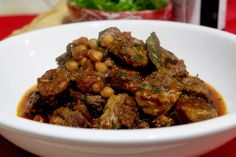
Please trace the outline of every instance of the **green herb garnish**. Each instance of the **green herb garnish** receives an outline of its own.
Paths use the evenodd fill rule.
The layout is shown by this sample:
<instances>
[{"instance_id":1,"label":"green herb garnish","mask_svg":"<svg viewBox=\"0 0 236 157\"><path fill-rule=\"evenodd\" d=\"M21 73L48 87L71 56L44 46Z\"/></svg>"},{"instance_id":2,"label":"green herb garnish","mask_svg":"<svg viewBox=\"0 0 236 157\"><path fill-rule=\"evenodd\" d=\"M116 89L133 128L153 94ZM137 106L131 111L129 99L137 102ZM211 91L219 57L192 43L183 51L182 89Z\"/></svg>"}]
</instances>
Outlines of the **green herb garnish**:
<instances>
[{"instance_id":1,"label":"green herb garnish","mask_svg":"<svg viewBox=\"0 0 236 157\"><path fill-rule=\"evenodd\" d=\"M135 46L134 47L139 51L142 49L142 45L137 43L133 45Z\"/></svg>"},{"instance_id":2,"label":"green herb garnish","mask_svg":"<svg viewBox=\"0 0 236 157\"><path fill-rule=\"evenodd\" d=\"M120 117L118 117L118 122L121 123L122 123L122 118Z\"/></svg>"},{"instance_id":3,"label":"green herb garnish","mask_svg":"<svg viewBox=\"0 0 236 157\"><path fill-rule=\"evenodd\" d=\"M130 75L126 72L120 71L118 71L116 75L115 74L115 78L118 80L121 80L123 76L124 77L128 77Z\"/></svg>"},{"instance_id":4,"label":"green herb garnish","mask_svg":"<svg viewBox=\"0 0 236 157\"><path fill-rule=\"evenodd\" d=\"M47 79L50 81L52 81L54 78L54 76L51 76Z\"/></svg>"},{"instance_id":5,"label":"green herb garnish","mask_svg":"<svg viewBox=\"0 0 236 157\"><path fill-rule=\"evenodd\" d=\"M115 125L112 121L112 124L111 129L116 129Z\"/></svg>"},{"instance_id":6,"label":"green herb garnish","mask_svg":"<svg viewBox=\"0 0 236 157\"><path fill-rule=\"evenodd\" d=\"M156 87L153 87L151 91L153 92L151 93L159 93L160 92L160 88Z\"/></svg>"},{"instance_id":7,"label":"green herb garnish","mask_svg":"<svg viewBox=\"0 0 236 157\"><path fill-rule=\"evenodd\" d=\"M139 88L139 90L144 90L147 85L148 84L143 83L145 84L142 84Z\"/></svg>"},{"instance_id":8,"label":"green herb garnish","mask_svg":"<svg viewBox=\"0 0 236 157\"><path fill-rule=\"evenodd\" d=\"M134 57L135 62L136 61L140 61L144 60L144 57L140 54L136 54Z\"/></svg>"},{"instance_id":9,"label":"green herb garnish","mask_svg":"<svg viewBox=\"0 0 236 157\"><path fill-rule=\"evenodd\" d=\"M152 63L156 66L159 71L162 71L164 68L164 58L162 58L163 49L160 46L160 42L155 32L152 32L151 34L146 41L147 48L149 57Z\"/></svg>"},{"instance_id":10,"label":"green herb garnish","mask_svg":"<svg viewBox=\"0 0 236 157\"><path fill-rule=\"evenodd\" d=\"M78 6L82 8L86 8L99 10L110 11L118 12L123 11L132 11L149 10L160 9L165 7L168 5L168 1L166 0L67 0L73 5L74 5Z\"/></svg>"}]
</instances>

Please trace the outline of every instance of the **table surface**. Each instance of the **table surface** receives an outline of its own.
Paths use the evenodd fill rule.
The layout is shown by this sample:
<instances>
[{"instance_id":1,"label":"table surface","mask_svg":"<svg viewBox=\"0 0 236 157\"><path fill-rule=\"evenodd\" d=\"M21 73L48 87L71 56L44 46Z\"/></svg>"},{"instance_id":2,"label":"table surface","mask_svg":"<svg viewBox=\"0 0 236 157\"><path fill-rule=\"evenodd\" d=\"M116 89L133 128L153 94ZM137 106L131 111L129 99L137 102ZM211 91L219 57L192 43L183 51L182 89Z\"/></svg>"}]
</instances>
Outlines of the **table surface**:
<instances>
[{"instance_id":1,"label":"table surface","mask_svg":"<svg viewBox=\"0 0 236 157\"><path fill-rule=\"evenodd\" d=\"M0 40L5 38L6 37L14 30L18 29L27 24L31 22L36 15L17 15L13 16L0 16ZM34 157L36 156L16 146L7 140L5 139L0 135L0 157L15 157L13 156L22 157ZM236 146L236 138L230 141L224 145L208 153L201 156L202 157L232 157L236 156L236 150L235 152ZM226 26L225 31L230 32L236 34L236 0L228 0L227 10L226 19Z\"/></svg>"}]
</instances>

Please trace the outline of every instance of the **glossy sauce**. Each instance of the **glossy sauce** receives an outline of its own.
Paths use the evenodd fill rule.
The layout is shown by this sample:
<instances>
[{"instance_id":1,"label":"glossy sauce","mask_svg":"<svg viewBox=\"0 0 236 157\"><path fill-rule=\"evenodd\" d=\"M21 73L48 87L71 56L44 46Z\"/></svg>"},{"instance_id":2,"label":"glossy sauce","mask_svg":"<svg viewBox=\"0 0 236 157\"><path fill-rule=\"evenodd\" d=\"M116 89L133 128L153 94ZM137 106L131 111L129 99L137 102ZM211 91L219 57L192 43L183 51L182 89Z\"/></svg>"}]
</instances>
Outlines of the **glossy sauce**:
<instances>
[{"instance_id":1,"label":"glossy sauce","mask_svg":"<svg viewBox=\"0 0 236 157\"><path fill-rule=\"evenodd\" d=\"M24 113L28 110L31 105L28 98L30 94L34 92L36 90L37 86L37 84L34 85L27 90L22 97L19 103L17 110L17 116L26 118L31 119L33 118L31 117L26 117Z\"/></svg>"},{"instance_id":2,"label":"glossy sauce","mask_svg":"<svg viewBox=\"0 0 236 157\"><path fill-rule=\"evenodd\" d=\"M215 107L216 107L217 112L219 116L227 114L227 110L226 105L223 98L219 92L213 87L209 84L206 83L207 88L211 91L211 98Z\"/></svg>"},{"instance_id":3,"label":"glossy sauce","mask_svg":"<svg viewBox=\"0 0 236 157\"><path fill-rule=\"evenodd\" d=\"M218 115L219 116L227 114L227 110L226 105L223 98L222 97L218 91L214 89L211 85L206 83L207 88L211 91L211 100L212 100L214 105L216 108ZM24 113L28 110L30 109L30 103L28 99L28 98L31 93L36 90L37 85L34 85L28 90L26 92L23 96L19 103L17 111L17 116L22 117L29 119L33 119L33 117L26 116Z\"/></svg>"}]
</instances>

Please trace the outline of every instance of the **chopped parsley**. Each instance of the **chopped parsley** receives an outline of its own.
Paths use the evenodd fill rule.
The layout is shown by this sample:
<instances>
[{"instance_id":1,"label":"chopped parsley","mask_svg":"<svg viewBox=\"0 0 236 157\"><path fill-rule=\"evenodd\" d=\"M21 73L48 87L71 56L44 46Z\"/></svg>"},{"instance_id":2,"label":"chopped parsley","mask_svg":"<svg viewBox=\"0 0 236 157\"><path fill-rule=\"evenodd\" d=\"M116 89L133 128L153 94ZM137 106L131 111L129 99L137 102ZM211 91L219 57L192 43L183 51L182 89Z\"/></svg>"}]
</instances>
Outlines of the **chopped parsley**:
<instances>
[{"instance_id":1,"label":"chopped parsley","mask_svg":"<svg viewBox=\"0 0 236 157\"><path fill-rule=\"evenodd\" d=\"M139 52L142 48L142 45L137 43L135 43L134 46Z\"/></svg>"},{"instance_id":2,"label":"chopped parsley","mask_svg":"<svg viewBox=\"0 0 236 157\"><path fill-rule=\"evenodd\" d=\"M145 84L142 84L139 88L139 90L144 90L146 88L147 84L143 83Z\"/></svg>"},{"instance_id":3,"label":"chopped parsley","mask_svg":"<svg viewBox=\"0 0 236 157\"><path fill-rule=\"evenodd\" d=\"M122 122L122 118L120 117L118 117L118 121L121 123Z\"/></svg>"},{"instance_id":4,"label":"chopped parsley","mask_svg":"<svg viewBox=\"0 0 236 157\"><path fill-rule=\"evenodd\" d=\"M160 88L156 87L153 87L151 91L153 92L151 93L159 93L161 91Z\"/></svg>"},{"instance_id":5,"label":"chopped parsley","mask_svg":"<svg viewBox=\"0 0 236 157\"><path fill-rule=\"evenodd\" d=\"M115 125L112 121L112 124L111 129L116 129Z\"/></svg>"},{"instance_id":6,"label":"chopped parsley","mask_svg":"<svg viewBox=\"0 0 236 157\"><path fill-rule=\"evenodd\" d=\"M118 71L115 77L116 77L117 80L121 80L123 75L125 77L129 76L130 75L126 72Z\"/></svg>"},{"instance_id":7,"label":"chopped parsley","mask_svg":"<svg viewBox=\"0 0 236 157\"><path fill-rule=\"evenodd\" d=\"M52 81L54 78L54 76L51 76L47 79L50 81Z\"/></svg>"},{"instance_id":8,"label":"chopped parsley","mask_svg":"<svg viewBox=\"0 0 236 157\"><path fill-rule=\"evenodd\" d=\"M134 60L136 61L140 61L144 60L144 57L140 54L138 54L134 56Z\"/></svg>"}]
</instances>

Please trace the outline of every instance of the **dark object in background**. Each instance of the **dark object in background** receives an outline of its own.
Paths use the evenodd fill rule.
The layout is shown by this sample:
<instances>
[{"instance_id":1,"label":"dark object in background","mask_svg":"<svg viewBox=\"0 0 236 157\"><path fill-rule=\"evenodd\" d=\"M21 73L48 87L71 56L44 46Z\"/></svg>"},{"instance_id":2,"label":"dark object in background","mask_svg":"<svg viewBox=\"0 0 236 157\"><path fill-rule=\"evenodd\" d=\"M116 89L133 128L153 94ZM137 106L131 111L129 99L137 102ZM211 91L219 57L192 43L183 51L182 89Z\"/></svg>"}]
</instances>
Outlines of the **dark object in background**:
<instances>
[{"instance_id":1,"label":"dark object in background","mask_svg":"<svg viewBox=\"0 0 236 157\"><path fill-rule=\"evenodd\" d=\"M202 25L215 28L222 29L222 31L225 27L226 20L226 8L227 0L213 0L215 1L209 0L173 0L174 10L174 19L175 21L179 21L189 23Z\"/></svg>"},{"instance_id":2,"label":"dark object in background","mask_svg":"<svg viewBox=\"0 0 236 157\"><path fill-rule=\"evenodd\" d=\"M218 0L211 1L207 0L203 0L202 2L201 0L201 13L200 24L206 26L212 27L214 28L218 28L219 5L220 1Z\"/></svg>"}]
</instances>

